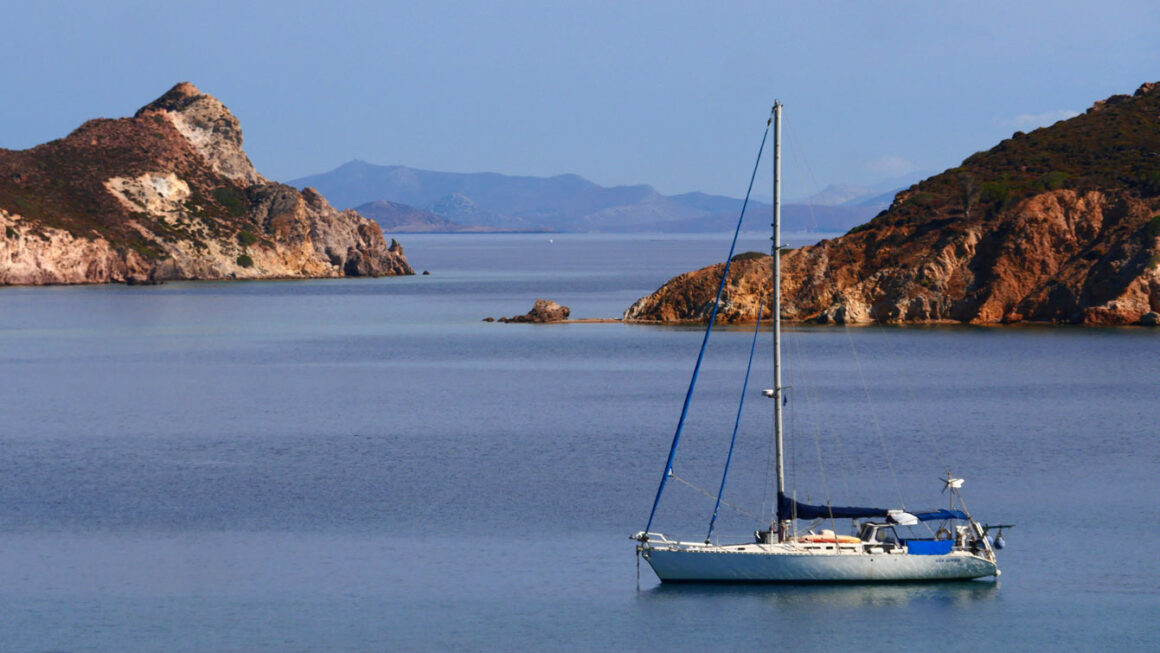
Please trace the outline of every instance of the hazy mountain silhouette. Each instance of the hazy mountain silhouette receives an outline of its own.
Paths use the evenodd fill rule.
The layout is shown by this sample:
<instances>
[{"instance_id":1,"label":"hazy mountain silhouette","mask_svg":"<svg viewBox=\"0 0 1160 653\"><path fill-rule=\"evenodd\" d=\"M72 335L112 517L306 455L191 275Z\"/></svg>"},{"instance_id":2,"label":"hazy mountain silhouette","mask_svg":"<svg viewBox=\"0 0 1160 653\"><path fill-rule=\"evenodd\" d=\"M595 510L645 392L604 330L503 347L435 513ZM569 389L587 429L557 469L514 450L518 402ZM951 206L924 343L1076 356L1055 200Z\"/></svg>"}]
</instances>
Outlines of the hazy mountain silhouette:
<instances>
[{"instance_id":1,"label":"hazy mountain silhouette","mask_svg":"<svg viewBox=\"0 0 1160 653\"><path fill-rule=\"evenodd\" d=\"M509 231L545 230L571 232L698 232L730 230L735 224L743 200L694 192L670 196L662 195L649 185L603 187L573 173L551 177L509 176L496 173L451 173L420 170L402 166L382 166L354 160L332 171L290 181L295 187L315 187L339 207L356 208L371 202L384 201L420 208L456 225L433 225L431 231L462 231L466 226ZM843 232L871 218L875 211L866 207L790 205L782 207L787 230ZM750 216L771 211L769 203L750 201Z\"/></svg>"}]
</instances>

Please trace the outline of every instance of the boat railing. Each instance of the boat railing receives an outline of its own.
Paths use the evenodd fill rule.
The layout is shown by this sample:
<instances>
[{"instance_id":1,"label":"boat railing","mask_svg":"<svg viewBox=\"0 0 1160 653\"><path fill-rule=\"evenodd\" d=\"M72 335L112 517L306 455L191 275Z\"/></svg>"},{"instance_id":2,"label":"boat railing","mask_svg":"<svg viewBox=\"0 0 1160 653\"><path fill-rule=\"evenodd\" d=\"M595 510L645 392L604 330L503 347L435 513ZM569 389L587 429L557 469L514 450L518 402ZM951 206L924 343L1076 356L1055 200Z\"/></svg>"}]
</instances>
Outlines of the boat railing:
<instances>
[{"instance_id":1,"label":"boat railing","mask_svg":"<svg viewBox=\"0 0 1160 653\"><path fill-rule=\"evenodd\" d=\"M668 539L663 533L655 532L647 532L641 531L630 537L630 539L637 540L643 544L648 543L656 543L673 546L680 544L680 542Z\"/></svg>"}]
</instances>

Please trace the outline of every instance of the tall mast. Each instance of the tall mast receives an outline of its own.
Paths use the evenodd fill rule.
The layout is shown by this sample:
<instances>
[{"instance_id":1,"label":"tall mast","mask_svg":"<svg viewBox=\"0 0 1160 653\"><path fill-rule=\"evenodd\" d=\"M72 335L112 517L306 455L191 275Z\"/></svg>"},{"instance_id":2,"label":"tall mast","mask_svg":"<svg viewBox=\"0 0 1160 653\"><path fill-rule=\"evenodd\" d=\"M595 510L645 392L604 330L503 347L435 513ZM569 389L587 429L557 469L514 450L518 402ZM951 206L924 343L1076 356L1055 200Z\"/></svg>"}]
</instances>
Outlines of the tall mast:
<instances>
[{"instance_id":1,"label":"tall mast","mask_svg":"<svg viewBox=\"0 0 1160 653\"><path fill-rule=\"evenodd\" d=\"M783 438L783 404L781 374L781 327L780 316L781 294L780 233L781 212L780 197L781 173L781 120L782 104L776 99L773 108L774 135L773 184L773 212L771 253L772 257L773 283L772 321L773 325L773 366L774 434L776 478L776 494L775 523L771 529L777 533L777 542L783 542L787 536L787 527L790 516L782 514L782 497L785 492Z\"/></svg>"}]
</instances>

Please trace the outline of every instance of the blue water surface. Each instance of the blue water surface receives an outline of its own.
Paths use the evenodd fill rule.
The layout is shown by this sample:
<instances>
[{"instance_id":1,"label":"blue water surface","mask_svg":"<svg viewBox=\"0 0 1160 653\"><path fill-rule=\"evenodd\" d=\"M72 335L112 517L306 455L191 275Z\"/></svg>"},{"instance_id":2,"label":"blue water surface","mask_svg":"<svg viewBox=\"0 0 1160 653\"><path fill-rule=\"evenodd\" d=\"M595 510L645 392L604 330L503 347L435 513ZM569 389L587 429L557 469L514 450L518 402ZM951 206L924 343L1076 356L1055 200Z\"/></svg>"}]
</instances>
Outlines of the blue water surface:
<instances>
[{"instance_id":1,"label":"blue water surface","mask_svg":"<svg viewBox=\"0 0 1160 653\"><path fill-rule=\"evenodd\" d=\"M729 249L727 237L539 235L408 236L402 239L413 266L432 273L405 278L0 289L0 649L28 651L590 650L614 647L633 650L855 649L872 644L900 650L1152 650L1160 640L1160 511L1157 506L1160 332L1145 329L796 327L787 333L788 474L799 499L920 508L945 506L938 479L948 470L964 479L968 508L985 523L1010 523L1000 582L842 587L660 586L645 564L638 581L630 534L644 527L701 338L701 330L617 324L504 325L481 318L522 314L540 297L569 305L575 317L614 317L674 274L719 261ZM717 489L751 338L746 329L721 329L710 349L675 470L686 483L670 483L653 528L691 539L703 539L714 501L695 488ZM769 520L769 405L758 396L770 383L769 342L763 337L716 537L745 539ZM738 250L768 250L768 239L754 233Z\"/></svg>"}]
</instances>

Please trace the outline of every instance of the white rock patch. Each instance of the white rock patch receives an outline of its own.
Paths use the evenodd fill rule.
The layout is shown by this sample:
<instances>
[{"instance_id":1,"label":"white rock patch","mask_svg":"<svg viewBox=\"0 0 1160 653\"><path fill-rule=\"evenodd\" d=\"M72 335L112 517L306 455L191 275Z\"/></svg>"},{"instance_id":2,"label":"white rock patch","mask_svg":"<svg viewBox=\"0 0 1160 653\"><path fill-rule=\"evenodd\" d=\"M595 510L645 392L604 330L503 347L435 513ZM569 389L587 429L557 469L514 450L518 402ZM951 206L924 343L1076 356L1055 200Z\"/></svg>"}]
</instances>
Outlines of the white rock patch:
<instances>
[{"instance_id":1,"label":"white rock patch","mask_svg":"<svg viewBox=\"0 0 1160 653\"><path fill-rule=\"evenodd\" d=\"M215 98L202 95L181 111L168 111L164 114L178 130L210 164L214 170L232 180L247 184L262 183L266 180L254 169L241 147L241 132L236 118ZM216 131L220 126L221 134ZM228 136L232 132L234 137Z\"/></svg>"},{"instance_id":2,"label":"white rock patch","mask_svg":"<svg viewBox=\"0 0 1160 653\"><path fill-rule=\"evenodd\" d=\"M166 112L166 116L180 133L204 156L209 157L212 152L212 148L214 137L212 130L212 125L204 125L195 120L191 120L181 113L171 112Z\"/></svg>"},{"instance_id":3,"label":"white rock patch","mask_svg":"<svg viewBox=\"0 0 1160 653\"><path fill-rule=\"evenodd\" d=\"M112 194L129 210L174 217L184 212L183 202L191 195L189 185L174 174L148 173L135 178L115 177L105 181L104 186Z\"/></svg>"}]
</instances>

